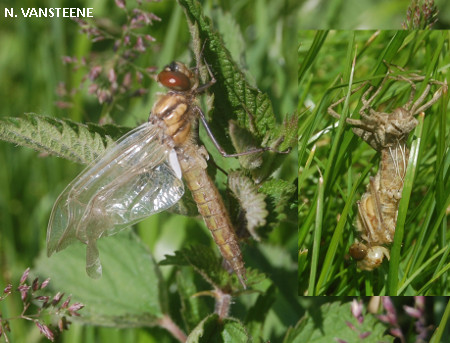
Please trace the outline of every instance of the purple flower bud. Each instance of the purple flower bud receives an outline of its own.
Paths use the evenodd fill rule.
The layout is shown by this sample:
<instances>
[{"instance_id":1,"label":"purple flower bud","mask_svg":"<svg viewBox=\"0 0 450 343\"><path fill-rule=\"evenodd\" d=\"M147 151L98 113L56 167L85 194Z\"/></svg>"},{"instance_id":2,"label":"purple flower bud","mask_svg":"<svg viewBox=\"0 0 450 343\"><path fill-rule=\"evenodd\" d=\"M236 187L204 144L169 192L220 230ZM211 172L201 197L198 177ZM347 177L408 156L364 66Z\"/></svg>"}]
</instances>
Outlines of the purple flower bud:
<instances>
[{"instance_id":1,"label":"purple flower bud","mask_svg":"<svg viewBox=\"0 0 450 343\"><path fill-rule=\"evenodd\" d=\"M126 7L125 0L115 0L116 5L120 8L123 9L127 8Z\"/></svg>"},{"instance_id":2,"label":"purple flower bud","mask_svg":"<svg viewBox=\"0 0 450 343\"><path fill-rule=\"evenodd\" d=\"M30 268L27 268L22 275L20 280L20 284L23 284L26 280L29 274Z\"/></svg>"},{"instance_id":3,"label":"purple flower bud","mask_svg":"<svg viewBox=\"0 0 450 343\"><path fill-rule=\"evenodd\" d=\"M47 278L41 285L41 289L44 289L49 284L50 280L50 278Z\"/></svg>"},{"instance_id":4,"label":"purple flower bud","mask_svg":"<svg viewBox=\"0 0 450 343\"><path fill-rule=\"evenodd\" d=\"M419 319L422 317L422 312L419 310L415 308L409 306L405 306L403 307L406 313L410 316L414 318Z\"/></svg>"},{"instance_id":5,"label":"purple flower bud","mask_svg":"<svg viewBox=\"0 0 450 343\"><path fill-rule=\"evenodd\" d=\"M91 81L93 81L98 78L101 73L102 69L102 67L100 66L94 66L90 69L89 74L89 76L88 76Z\"/></svg>"},{"instance_id":6,"label":"purple flower bud","mask_svg":"<svg viewBox=\"0 0 450 343\"><path fill-rule=\"evenodd\" d=\"M52 303L53 306L56 306L61 300L64 295L64 293L58 292L53 298L51 303Z\"/></svg>"},{"instance_id":7,"label":"purple flower bud","mask_svg":"<svg viewBox=\"0 0 450 343\"><path fill-rule=\"evenodd\" d=\"M11 294L12 286L12 284L8 284L4 289L3 293L6 294Z\"/></svg>"},{"instance_id":8,"label":"purple flower bud","mask_svg":"<svg viewBox=\"0 0 450 343\"><path fill-rule=\"evenodd\" d=\"M82 309L83 307L84 309L84 304L80 303L73 303L68 309L69 313L73 316L80 316L80 314L76 312Z\"/></svg>"},{"instance_id":9,"label":"purple flower bud","mask_svg":"<svg viewBox=\"0 0 450 343\"><path fill-rule=\"evenodd\" d=\"M27 285L21 285L17 288L20 293L21 293L21 297L22 301L26 301L25 300L28 294L28 292L31 287Z\"/></svg>"},{"instance_id":10,"label":"purple flower bud","mask_svg":"<svg viewBox=\"0 0 450 343\"><path fill-rule=\"evenodd\" d=\"M395 309L391 300L389 296L383 296L382 299L383 305L387 312L390 313L395 313Z\"/></svg>"},{"instance_id":11,"label":"purple flower bud","mask_svg":"<svg viewBox=\"0 0 450 343\"><path fill-rule=\"evenodd\" d=\"M69 303L70 303L71 297L69 296L63 303L60 308L60 309L64 309L68 307Z\"/></svg>"},{"instance_id":12,"label":"purple flower bud","mask_svg":"<svg viewBox=\"0 0 450 343\"><path fill-rule=\"evenodd\" d=\"M109 103L110 102L112 98L111 99L111 94L109 90L103 89L98 89L97 93L97 97L100 104L107 103Z\"/></svg>"},{"instance_id":13,"label":"purple flower bud","mask_svg":"<svg viewBox=\"0 0 450 343\"><path fill-rule=\"evenodd\" d=\"M136 72L136 78L138 83L141 83L143 79L143 74L141 72L137 71Z\"/></svg>"},{"instance_id":14,"label":"purple flower bud","mask_svg":"<svg viewBox=\"0 0 450 343\"><path fill-rule=\"evenodd\" d=\"M359 334L359 338L364 339L371 335L371 332L364 332Z\"/></svg>"},{"instance_id":15,"label":"purple flower bud","mask_svg":"<svg viewBox=\"0 0 450 343\"><path fill-rule=\"evenodd\" d=\"M38 327L40 332L48 339L53 342L54 340L54 335L52 331L44 324L42 324L38 321L36 319L35 323L37 327Z\"/></svg>"},{"instance_id":16,"label":"purple flower bud","mask_svg":"<svg viewBox=\"0 0 450 343\"><path fill-rule=\"evenodd\" d=\"M354 298L351 304L351 310L352 314L358 321L361 324L364 320L363 313L362 315L363 309L363 305L361 299L359 302L355 299Z\"/></svg>"},{"instance_id":17,"label":"purple flower bud","mask_svg":"<svg viewBox=\"0 0 450 343\"><path fill-rule=\"evenodd\" d=\"M131 72L127 72L124 76L122 83L122 86L126 88L129 88L131 84L132 81Z\"/></svg>"},{"instance_id":18,"label":"purple flower bud","mask_svg":"<svg viewBox=\"0 0 450 343\"><path fill-rule=\"evenodd\" d=\"M145 52L145 47L143 43L142 37L138 37L135 45L134 48L136 51Z\"/></svg>"},{"instance_id":19,"label":"purple flower bud","mask_svg":"<svg viewBox=\"0 0 450 343\"><path fill-rule=\"evenodd\" d=\"M403 334L401 330L399 329L401 328L392 328L388 331L395 337L402 338L403 336Z\"/></svg>"},{"instance_id":20,"label":"purple flower bud","mask_svg":"<svg viewBox=\"0 0 450 343\"><path fill-rule=\"evenodd\" d=\"M32 289L33 291L37 291L40 287L39 280L38 278L35 278L32 283Z\"/></svg>"},{"instance_id":21,"label":"purple flower bud","mask_svg":"<svg viewBox=\"0 0 450 343\"><path fill-rule=\"evenodd\" d=\"M112 67L110 70L109 68L108 75L108 79L111 83L115 83L117 81L117 77L114 69Z\"/></svg>"},{"instance_id":22,"label":"purple flower bud","mask_svg":"<svg viewBox=\"0 0 450 343\"><path fill-rule=\"evenodd\" d=\"M425 308L425 296L416 296L414 297L415 303L415 307L421 310L424 310Z\"/></svg>"},{"instance_id":23,"label":"purple flower bud","mask_svg":"<svg viewBox=\"0 0 450 343\"><path fill-rule=\"evenodd\" d=\"M353 330L356 330L355 326L350 322L348 321L346 321L346 325Z\"/></svg>"}]
</instances>

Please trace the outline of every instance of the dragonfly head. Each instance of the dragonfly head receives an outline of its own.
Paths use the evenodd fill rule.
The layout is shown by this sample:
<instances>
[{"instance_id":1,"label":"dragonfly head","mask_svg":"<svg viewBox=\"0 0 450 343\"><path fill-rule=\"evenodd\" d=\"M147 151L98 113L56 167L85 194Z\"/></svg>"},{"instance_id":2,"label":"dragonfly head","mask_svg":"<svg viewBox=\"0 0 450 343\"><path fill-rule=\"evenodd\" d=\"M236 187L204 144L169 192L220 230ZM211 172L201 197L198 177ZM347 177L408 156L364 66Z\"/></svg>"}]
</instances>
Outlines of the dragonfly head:
<instances>
[{"instance_id":1,"label":"dragonfly head","mask_svg":"<svg viewBox=\"0 0 450 343\"><path fill-rule=\"evenodd\" d=\"M189 91L197 85L197 81L195 76L193 72L184 64L180 62L173 61L173 62L166 66L163 71L158 74L157 80L164 86L170 89L177 91Z\"/></svg>"}]
</instances>

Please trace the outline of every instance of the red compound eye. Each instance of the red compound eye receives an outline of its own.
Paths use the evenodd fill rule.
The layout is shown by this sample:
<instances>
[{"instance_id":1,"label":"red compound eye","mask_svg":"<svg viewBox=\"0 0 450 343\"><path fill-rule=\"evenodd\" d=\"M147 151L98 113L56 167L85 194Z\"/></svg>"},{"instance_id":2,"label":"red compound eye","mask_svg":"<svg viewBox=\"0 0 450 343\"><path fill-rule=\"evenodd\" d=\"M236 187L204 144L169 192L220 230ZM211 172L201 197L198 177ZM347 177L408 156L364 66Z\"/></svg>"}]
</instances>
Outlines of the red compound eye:
<instances>
[{"instance_id":1,"label":"red compound eye","mask_svg":"<svg viewBox=\"0 0 450 343\"><path fill-rule=\"evenodd\" d=\"M181 91L186 91L191 88L191 84L189 78L184 74L180 72L163 70L158 75L158 81L164 86L170 89Z\"/></svg>"}]
</instances>

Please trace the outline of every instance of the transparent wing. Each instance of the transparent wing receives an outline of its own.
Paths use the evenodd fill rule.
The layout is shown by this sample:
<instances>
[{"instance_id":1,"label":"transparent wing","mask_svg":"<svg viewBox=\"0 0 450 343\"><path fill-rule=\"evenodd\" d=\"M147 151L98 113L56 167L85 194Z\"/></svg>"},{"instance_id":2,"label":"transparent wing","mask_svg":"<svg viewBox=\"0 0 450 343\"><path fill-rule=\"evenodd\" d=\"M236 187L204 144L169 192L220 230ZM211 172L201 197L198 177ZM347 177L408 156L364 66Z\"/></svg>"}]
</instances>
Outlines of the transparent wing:
<instances>
[{"instance_id":1,"label":"transparent wing","mask_svg":"<svg viewBox=\"0 0 450 343\"><path fill-rule=\"evenodd\" d=\"M183 183L172 167L174 163L173 157L174 153L169 146L163 144L164 140L157 127L149 123L145 123L124 136L112 147L90 165L77 177L70 183L58 198L53 208L47 232L47 252L49 256L56 251L60 251L77 239L87 244L87 268L89 276L98 277L102 274L95 241L100 237L113 234L153 214L169 208L181 198L184 192Z\"/></svg>"}]
</instances>

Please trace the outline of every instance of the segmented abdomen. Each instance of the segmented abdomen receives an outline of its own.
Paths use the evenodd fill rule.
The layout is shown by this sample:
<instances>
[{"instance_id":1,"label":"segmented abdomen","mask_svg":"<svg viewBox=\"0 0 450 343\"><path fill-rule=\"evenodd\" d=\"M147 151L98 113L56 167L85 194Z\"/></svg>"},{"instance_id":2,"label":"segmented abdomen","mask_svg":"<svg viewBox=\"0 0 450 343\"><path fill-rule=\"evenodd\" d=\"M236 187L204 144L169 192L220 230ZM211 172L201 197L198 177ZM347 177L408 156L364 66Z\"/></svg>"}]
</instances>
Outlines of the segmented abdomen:
<instances>
[{"instance_id":1,"label":"segmented abdomen","mask_svg":"<svg viewBox=\"0 0 450 343\"><path fill-rule=\"evenodd\" d=\"M382 218L384 225L388 228L392 235L395 231L397 216L399 202L401 198L406 170L409 154L409 150L404 143L399 143L394 146L381 150L381 158L379 172L379 193Z\"/></svg>"},{"instance_id":2,"label":"segmented abdomen","mask_svg":"<svg viewBox=\"0 0 450 343\"><path fill-rule=\"evenodd\" d=\"M194 199L197 204L198 209L220 250L222 255L236 273L241 283L245 288L245 269L237 237L222 199L215 185L206 172L206 162L203 156L198 153L201 149L188 146L183 149L178 154L180 164L185 182L191 192ZM206 154L206 150L202 151Z\"/></svg>"}]
</instances>

